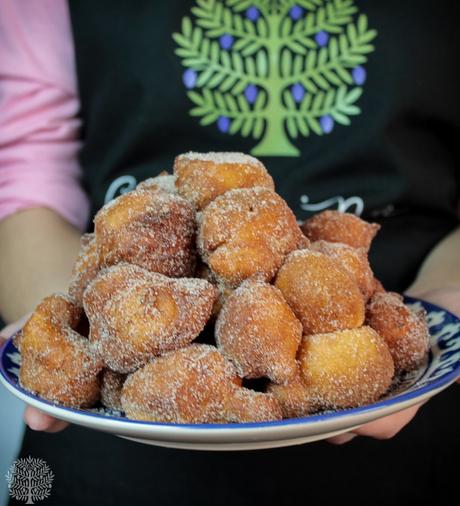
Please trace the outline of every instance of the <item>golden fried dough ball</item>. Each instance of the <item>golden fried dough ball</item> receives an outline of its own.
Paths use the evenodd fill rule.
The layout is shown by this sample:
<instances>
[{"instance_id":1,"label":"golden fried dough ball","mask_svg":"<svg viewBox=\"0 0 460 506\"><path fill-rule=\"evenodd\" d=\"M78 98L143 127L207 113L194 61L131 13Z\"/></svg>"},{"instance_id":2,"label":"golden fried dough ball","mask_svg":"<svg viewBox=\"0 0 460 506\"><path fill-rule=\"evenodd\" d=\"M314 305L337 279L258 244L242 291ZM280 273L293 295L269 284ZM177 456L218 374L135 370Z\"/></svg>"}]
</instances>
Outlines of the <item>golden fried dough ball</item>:
<instances>
[{"instance_id":1,"label":"golden fried dough ball","mask_svg":"<svg viewBox=\"0 0 460 506\"><path fill-rule=\"evenodd\" d=\"M356 282L366 302L375 291L374 275L369 263L367 252L364 248L354 248L348 245L341 243L334 243L321 240L312 243L310 247L313 251L317 251L326 255L340 264Z\"/></svg>"},{"instance_id":2,"label":"golden fried dough ball","mask_svg":"<svg viewBox=\"0 0 460 506\"><path fill-rule=\"evenodd\" d=\"M139 183L136 188L137 190L160 191L165 192L171 194L177 194L177 189L175 183L176 177L166 171L164 171L154 177L149 178Z\"/></svg>"},{"instance_id":3,"label":"golden fried dough ball","mask_svg":"<svg viewBox=\"0 0 460 506\"><path fill-rule=\"evenodd\" d=\"M362 325L364 320L364 301L358 286L341 265L322 253L310 250L297 250L288 255L275 280L275 284L282 292L286 300L302 323L305 335L358 327Z\"/></svg>"},{"instance_id":4,"label":"golden fried dough ball","mask_svg":"<svg viewBox=\"0 0 460 506\"><path fill-rule=\"evenodd\" d=\"M246 281L227 298L216 322L216 340L219 350L236 365L239 376L249 378L267 377L276 383L286 383L294 377L296 372L296 354L302 335L302 326L286 302L278 289L260 280L251 280Z\"/></svg>"},{"instance_id":5,"label":"golden fried dough ball","mask_svg":"<svg viewBox=\"0 0 460 506\"><path fill-rule=\"evenodd\" d=\"M157 272L172 277L190 276L193 272L195 260L195 250L194 246L196 222L193 206L181 197L164 192L138 189L122 195L104 206L97 214L94 221L99 258L101 266L109 266L124 262L135 264L153 272Z\"/></svg>"},{"instance_id":6,"label":"golden fried dough ball","mask_svg":"<svg viewBox=\"0 0 460 506\"><path fill-rule=\"evenodd\" d=\"M126 379L127 375L118 373L109 369L104 369L101 376L101 402L105 407L116 410L122 411L121 398L121 394L122 388Z\"/></svg>"},{"instance_id":7,"label":"golden fried dough ball","mask_svg":"<svg viewBox=\"0 0 460 506\"><path fill-rule=\"evenodd\" d=\"M187 345L198 336L209 319L217 296L217 291L213 285L204 280L190 278L172 279L157 273L153 273L134 265L120 264L101 272L88 287L84 295L84 306L90 325L90 340L94 345L98 354L109 368L116 372L127 373L134 371L155 356Z\"/></svg>"},{"instance_id":8,"label":"golden fried dough ball","mask_svg":"<svg viewBox=\"0 0 460 506\"><path fill-rule=\"evenodd\" d=\"M177 178L176 186L180 195L192 202L200 211L218 196L229 190L240 188L263 187L274 190L273 180L262 163L258 160L248 155L241 153L224 152L220 153L198 153L190 152L179 156L175 159L174 172Z\"/></svg>"},{"instance_id":9,"label":"golden fried dough ball","mask_svg":"<svg viewBox=\"0 0 460 506\"><path fill-rule=\"evenodd\" d=\"M306 236L302 234L298 244L297 249L306 249L310 248L311 244L311 242Z\"/></svg>"},{"instance_id":10,"label":"golden fried dough ball","mask_svg":"<svg viewBox=\"0 0 460 506\"><path fill-rule=\"evenodd\" d=\"M121 403L128 418L148 421L182 423L254 422L280 419L282 414L275 398L269 395L239 387L239 379L232 364L221 355L215 347L202 344L194 344L183 349L171 352L155 359L127 378L122 391Z\"/></svg>"},{"instance_id":11,"label":"golden fried dough ball","mask_svg":"<svg viewBox=\"0 0 460 506\"><path fill-rule=\"evenodd\" d=\"M366 317L367 324L376 330L385 340L391 352L397 371L409 371L417 368L425 359L429 346L429 331L426 320L425 310L413 310L404 304L402 296L396 293L388 292L376 292L367 306Z\"/></svg>"},{"instance_id":12,"label":"golden fried dough ball","mask_svg":"<svg viewBox=\"0 0 460 506\"><path fill-rule=\"evenodd\" d=\"M357 329L337 331L337 332L304 336L299 349L299 359L301 367L301 375L311 403L318 409L338 409L355 407L374 402L387 391L391 384L394 373L394 366L390 351L383 338L376 333L372 328L364 326Z\"/></svg>"},{"instance_id":13,"label":"golden fried dough ball","mask_svg":"<svg viewBox=\"0 0 460 506\"><path fill-rule=\"evenodd\" d=\"M384 287L380 281L376 278L374 276L373 287L373 294L374 294L378 292L386 292L385 288Z\"/></svg>"},{"instance_id":14,"label":"golden fried dough ball","mask_svg":"<svg viewBox=\"0 0 460 506\"><path fill-rule=\"evenodd\" d=\"M316 408L310 397L301 374L300 364L297 363L296 373L293 379L288 384L279 384L271 383L268 385L267 392L275 396L281 407L283 418L293 418L307 416L316 410Z\"/></svg>"},{"instance_id":15,"label":"golden fried dough ball","mask_svg":"<svg viewBox=\"0 0 460 506\"><path fill-rule=\"evenodd\" d=\"M327 210L313 216L304 222L302 229L306 236L312 241L324 240L330 242L335 242L344 243L356 248L363 248L368 252L372 240L380 228L380 225L373 223L369 223L350 213L344 213L337 211Z\"/></svg>"},{"instance_id":16,"label":"golden fried dough ball","mask_svg":"<svg viewBox=\"0 0 460 506\"><path fill-rule=\"evenodd\" d=\"M96 276L100 269L97 245L94 234L84 234L82 237L80 242L81 246L80 251L74 266L69 288L69 295L81 308L83 303L83 295L84 291L88 285Z\"/></svg>"},{"instance_id":17,"label":"golden fried dough ball","mask_svg":"<svg viewBox=\"0 0 460 506\"><path fill-rule=\"evenodd\" d=\"M231 190L218 197L204 209L199 220L198 246L203 258L217 278L230 286L235 287L248 278L257 274L262 275L267 281L272 278L281 264L285 255L297 247L302 236L294 215L283 199L271 190L259 187L255 188Z\"/></svg>"},{"instance_id":18,"label":"golden fried dough ball","mask_svg":"<svg viewBox=\"0 0 460 506\"><path fill-rule=\"evenodd\" d=\"M91 352L88 340L77 333L74 329L77 325L82 311L66 295L56 294L43 299L23 328L20 343L20 348L22 360L19 374L20 383L24 388L48 400L75 407L90 407L99 399L100 391L100 382L98 374L102 368L102 362Z\"/></svg>"}]
</instances>

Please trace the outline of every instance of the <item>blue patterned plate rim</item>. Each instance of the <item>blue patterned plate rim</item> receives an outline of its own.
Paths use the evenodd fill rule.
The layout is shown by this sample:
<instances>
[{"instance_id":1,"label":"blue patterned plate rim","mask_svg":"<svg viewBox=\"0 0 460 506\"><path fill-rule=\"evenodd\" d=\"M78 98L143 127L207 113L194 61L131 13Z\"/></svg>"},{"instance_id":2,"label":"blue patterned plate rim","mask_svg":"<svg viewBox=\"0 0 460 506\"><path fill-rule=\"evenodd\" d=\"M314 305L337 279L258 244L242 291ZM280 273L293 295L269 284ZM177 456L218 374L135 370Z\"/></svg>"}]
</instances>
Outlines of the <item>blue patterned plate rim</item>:
<instances>
[{"instance_id":1,"label":"blue patterned plate rim","mask_svg":"<svg viewBox=\"0 0 460 506\"><path fill-rule=\"evenodd\" d=\"M252 423L200 424L183 424L156 422L149 422L129 419L122 416L115 416L63 406L44 399L31 393L19 386L17 382L12 379L12 374L6 370L7 354L18 352L12 341L14 336L8 339L0 349L0 378L16 390L26 396L45 404L83 418L89 417L101 419L111 425L126 424L134 424L139 426L176 428L181 429L211 429L215 430L222 429L243 429L286 426L311 424L317 422L333 420L371 412L420 397L431 391L435 391L451 383L460 376L460 318L449 311L433 304L416 298L405 296L405 301L409 304L421 304L428 314L435 312L444 314L450 322L456 324L458 328L454 334L448 338L443 349L447 349L450 357L454 354L454 359L446 368L446 373L438 375L435 379L422 386L408 392L403 392L387 399L381 400L371 404L355 408L324 412L304 417L285 419L278 421L272 421ZM429 352L428 367L433 360L432 348ZM427 367L420 378L416 380L415 385L421 380L428 369ZM454 346L446 346L449 342L454 342ZM439 323L433 327L443 327Z\"/></svg>"}]
</instances>

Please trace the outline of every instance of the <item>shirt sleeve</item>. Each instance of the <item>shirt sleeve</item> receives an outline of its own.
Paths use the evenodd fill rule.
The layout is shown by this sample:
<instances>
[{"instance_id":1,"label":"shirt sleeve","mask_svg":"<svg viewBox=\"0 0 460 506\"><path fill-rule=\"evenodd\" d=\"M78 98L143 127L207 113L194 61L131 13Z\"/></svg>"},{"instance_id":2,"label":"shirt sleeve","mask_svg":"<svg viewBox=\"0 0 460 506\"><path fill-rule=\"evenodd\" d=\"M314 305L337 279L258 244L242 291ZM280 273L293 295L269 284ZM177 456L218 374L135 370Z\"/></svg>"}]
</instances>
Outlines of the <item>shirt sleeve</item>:
<instances>
[{"instance_id":1,"label":"shirt sleeve","mask_svg":"<svg viewBox=\"0 0 460 506\"><path fill-rule=\"evenodd\" d=\"M54 210L71 223L81 229L86 228L89 212L88 199L80 184L81 171L77 159L77 154L80 146L79 133L81 122L78 116L79 107L73 46L67 2L63 0L47 0L33 1L1 0L0 5L0 220L20 210L36 207L46 207Z\"/></svg>"}]
</instances>

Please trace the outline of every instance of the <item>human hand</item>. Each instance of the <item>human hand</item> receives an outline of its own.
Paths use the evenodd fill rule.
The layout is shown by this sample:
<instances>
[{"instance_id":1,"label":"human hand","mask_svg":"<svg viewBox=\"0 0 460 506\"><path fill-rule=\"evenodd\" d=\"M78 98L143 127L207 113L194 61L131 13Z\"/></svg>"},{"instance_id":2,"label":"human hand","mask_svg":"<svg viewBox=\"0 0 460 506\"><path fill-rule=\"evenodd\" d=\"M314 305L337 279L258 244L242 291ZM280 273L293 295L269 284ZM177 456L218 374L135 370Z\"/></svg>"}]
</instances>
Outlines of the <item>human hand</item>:
<instances>
[{"instance_id":1,"label":"human hand","mask_svg":"<svg viewBox=\"0 0 460 506\"><path fill-rule=\"evenodd\" d=\"M33 407L27 406L24 412L24 421L32 430L43 431L51 433L58 432L65 428L70 424L52 417ZM0 332L0 347L4 341L10 337L19 330L20 330L29 317L29 314L19 320L3 328Z\"/></svg>"}]
</instances>

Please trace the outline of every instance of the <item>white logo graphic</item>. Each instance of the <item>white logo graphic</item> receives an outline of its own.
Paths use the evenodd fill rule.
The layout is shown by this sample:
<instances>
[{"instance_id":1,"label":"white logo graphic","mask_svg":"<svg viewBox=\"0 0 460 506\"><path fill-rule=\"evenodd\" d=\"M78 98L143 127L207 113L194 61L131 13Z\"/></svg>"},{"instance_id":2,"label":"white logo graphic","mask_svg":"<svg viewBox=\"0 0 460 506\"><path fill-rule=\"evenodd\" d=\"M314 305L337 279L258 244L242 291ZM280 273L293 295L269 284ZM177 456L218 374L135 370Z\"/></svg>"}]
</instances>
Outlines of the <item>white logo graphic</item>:
<instances>
[{"instance_id":1,"label":"white logo graphic","mask_svg":"<svg viewBox=\"0 0 460 506\"><path fill-rule=\"evenodd\" d=\"M6 475L9 492L11 497L17 500L23 501L27 504L34 504L34 501L40 501L49 497L54 477L53 473L44 459L28 457L26 458L20 458L13 462Z\"/></svg>"},{"instance_id":2,"label":"white logo graphic","mask_svg":"<svg viewBox=\"0 0 460 506\"><path fill-rule=\"evenodd\" d=\"M104 201L105 204L109 202L117 196L128 192L132 190L136 187L137 183L136 178L130 175L126 175L118 178L113 181L110 185L106 193Z\"/></svg>"},{"instance_id":3,"label":"white logo graphic","mask_svg":"<svg viewBox=\"0 0 460 506\"><path fill-rule=\"evenodd\" d=\"M364 202L361 197L357 196L346 198L342 196L336 196L321 202L311 204L309 196L303 194L300 198L300 206L302 210L316 212L328 209L334 208L340 212L351 212L350 209L354 206L354 215L360 216L364 209Z\"/></svg>"}]
</instances>

